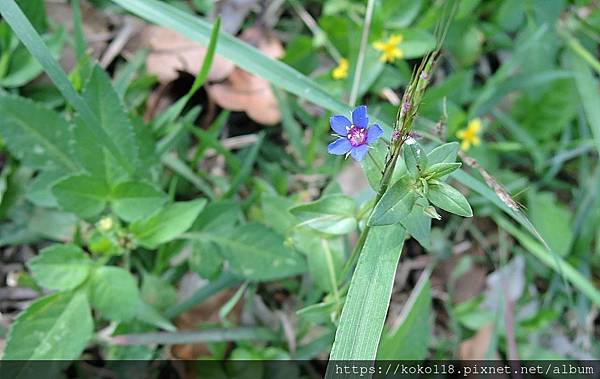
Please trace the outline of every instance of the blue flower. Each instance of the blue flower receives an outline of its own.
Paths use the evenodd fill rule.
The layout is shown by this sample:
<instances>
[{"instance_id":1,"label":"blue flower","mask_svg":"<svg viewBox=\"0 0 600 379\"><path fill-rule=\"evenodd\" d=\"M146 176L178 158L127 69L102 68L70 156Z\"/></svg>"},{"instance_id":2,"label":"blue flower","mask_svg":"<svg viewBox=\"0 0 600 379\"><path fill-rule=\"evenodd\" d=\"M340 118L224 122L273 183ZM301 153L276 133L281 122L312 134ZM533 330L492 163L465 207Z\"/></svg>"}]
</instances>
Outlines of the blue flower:
<instances>
[{"instance_id":1,"label":"blue flower","mask_svg":"<svg viewBox=\"0 0 600 379\"><path fill-rule=\"evenodd\" d=\"M384 133L382 129L378 124L373 124L370 128L368 125L367 107L363 105L356 107L352 112L352 121L342 115L335 115L330 118L330 122L331 128L339 138L328 145L328 153L336 155L350 155L357 161L362 161L367 154L369 146L377 141Z\"/></svg>"}]
</instances>

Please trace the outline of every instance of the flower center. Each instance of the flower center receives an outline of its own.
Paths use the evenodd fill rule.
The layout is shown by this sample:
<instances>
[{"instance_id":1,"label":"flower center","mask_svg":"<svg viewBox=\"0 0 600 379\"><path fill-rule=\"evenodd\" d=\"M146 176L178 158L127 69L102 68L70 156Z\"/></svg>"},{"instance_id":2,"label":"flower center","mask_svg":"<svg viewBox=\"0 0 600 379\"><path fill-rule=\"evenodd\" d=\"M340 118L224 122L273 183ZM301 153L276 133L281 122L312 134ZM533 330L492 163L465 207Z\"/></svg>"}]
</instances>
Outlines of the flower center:
<instances>
[{"instance_id":1,"label":"flower center","mask_svg":"<svg viewBox=\"0 0 600 379\"><path fill-rule=\"evenodd\" d=\"M353 125L352 125L348 131L347 138L350 142L352 146L356 147L357 146L363 145L366 141L368 133L366 128L359 128Z\"/></svg>"}]
</instances>

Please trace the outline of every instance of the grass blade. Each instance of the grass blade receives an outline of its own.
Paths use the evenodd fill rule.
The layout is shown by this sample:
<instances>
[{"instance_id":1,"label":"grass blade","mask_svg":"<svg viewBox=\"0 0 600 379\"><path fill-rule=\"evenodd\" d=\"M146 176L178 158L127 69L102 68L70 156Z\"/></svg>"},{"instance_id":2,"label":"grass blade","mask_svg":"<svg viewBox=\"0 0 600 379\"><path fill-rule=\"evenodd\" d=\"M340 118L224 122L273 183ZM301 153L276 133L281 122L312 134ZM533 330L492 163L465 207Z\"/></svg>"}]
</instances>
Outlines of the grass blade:
<instances>
[{"instance_id":1,"label":"grass blade","mask_svg":"<svg viewBox=\"0 0 600 379\"><path fill-rule=\"evenodd\" d=\"M220 18L217 18L212 28L209 42L205 58L201 67L193 83L191 88L186 95L179 99L176 103L171 106L156 119L155 127L158 128L177 119L191 98L203 85L210 71L212 64L217 44L217 38L219 34L220 26Z\"/></svg>"},{"instance_id":2,"label":"grass blade","mask_svg":"<svg viewBox=\"0 0 600 379\"><path fill-rule=\"evenodd\" d=\"M250 174L253 166L258 156L258 153L264 139L264 133L259 133L257 141L254 144L250 149L247 155L244 160L243 164L236 176L234 177L230 186L226 193L223 196L223 198L228 198L232 196L236 193L238 189L248 177Z\"/></svg>"},{"instance_id":3,"label":"grass blade","mask_svg":"<svg viewBox=\"0 0 600 379\"><path fill-rule=\"evenodd\" d=\"M210 186L200 177L184 162L175 155L173 154L166 154L162 156L161 161L164 165L173 171L187 180L192 184L199 190L205 194L209 199L214 199L215 195Z\"/></svg>"},{"instance_id":4,"label":"grass blade","mask_svg":"<svg viewBox=\"0 0 600 379\"><path fill-rule=\"evenodd\" d=\"M568 57L570 65L572 66L575 74L575 84L587 119L593 135L597 150L600 154L600 107L598 106L600 103L600 93L598 89L598 82L594 77L592 72L583 59L570 53Z\"/></svg>"},{"instance_id":5,"label":"grass blade","mask_svg":"<svg viewBox=\"0 0 600 379\"><path fill-rule=\"evenodd\" d=\"M330 357L331 360L371 360L375 359L389 304L395 274L403 244L405 232L399 225L372 227L369 232L352 278L337 330L334 343ZM335 377L335 373L330 366L327 372L326 378Z\"/></svg>"},{"instance_id":6,"label":"grass blade","mask_svg":"<svg viewBox=\"0 0 600 379\"><path fill-rule=\"evenodd\" d=\"M14 0L4 0L0 2L0 13L5 21L9 24L15 34L27 49L39 62L58 89L67 100L76 110L96 137L107 149L112 154L122 167L132 174L134 169L130 162L126 158L103 128L101 127L100 122L89 106L76 91L58 63L52 56L50 51L34 28Z\"/></svg>"}]
</instances>

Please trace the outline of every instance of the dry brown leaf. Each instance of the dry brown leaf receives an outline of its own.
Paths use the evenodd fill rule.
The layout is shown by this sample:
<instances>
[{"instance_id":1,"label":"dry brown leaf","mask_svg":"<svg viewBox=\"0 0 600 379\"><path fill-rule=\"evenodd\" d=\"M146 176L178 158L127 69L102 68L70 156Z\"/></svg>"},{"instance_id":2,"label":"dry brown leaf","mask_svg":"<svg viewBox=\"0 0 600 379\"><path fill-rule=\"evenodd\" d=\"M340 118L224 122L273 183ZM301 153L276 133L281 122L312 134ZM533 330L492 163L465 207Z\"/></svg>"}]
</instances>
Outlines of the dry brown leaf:
<instances>
[{"instance_id":1,"label":"dry brown leaf","mask_svg":"<svg viewBox=\"0 0 600 379\"><path fill-rule=\"evenodd\" d=\"M235 293L237 289L227 289L217 294L195 307L183 313L176 319L175 323L179 331L197 331L200 323L216 323L220 322L219 315L219 311L231 298ZM177 359L192 360L197 359L202 356L207 356L211 354L206 343L202 343L190 344L174 345L171 350L172 355ZM239 323L243 306L243 300L236 304L226 319L236 323Z\"/></svg>"},{"instance_id":2,"label":"dry brown leaf","mask_svg":"<svg viewBox=\"0 0 600 379\"><path fill-rule=\"evenodd\" d=\"M225 83L219 83L208 86L208 92L211 97L220 107L235 111L244 111L250 118L259 123L267 125L273 125L279 122L281 118L278 104L268 81L253 75L241 69L236 67ZM279 40L260 27L248 28L242 35L241 38L256 47L271 58L279 58L284 54L284 50Z\"/></svg>"},{"instance_id":3,"label":"dry brown leaf","mask_svg":"<svg viewBox=\"0 0 600 379\"><path fill-rule=\"evenodd\" d=\"M484 326L472 337L463 341L460 345L459 352L459 358L463 360L484 360L486 357L486 353L490 345L493 334L494 328L492 323L491 323Z\"/></svg>"},{"instance_id":4,"label":"dry brown leaf","mask_svg":"<svg viewBox=\"0 0 600 379\"><path fill-rule=\"evenodd\" d=\"M110 31L110 21L108 16L102 11L86 2L80 2L83 30L88 46L88 51L94 58L98 58L104 50L112 35ZM65 28L65 32L69 35L73 35L73 21L71 7L67 1L62 2L46 1L45 4L47 15L52 22ZM76 60L75 53L70 44L65 44L60 59L61 66L68 72L75 66Z\"/></svg>"},{"instance_id":5,"label":"dry brown leaf","mask_svg":"<svg viewBox=\"0 0 600 379\"><path fill-rule=\"evenodd\" d=\"M175 80L178 76L178 71L186 72L192 75L196 75L200 69L206 55L206 47L196 42L191 40L176 32L169 29L153 25L149 25L144 28L139 37L139 47L147 47L151 50L147 58L146 64L148 72L157 76L160 82L165 83ZM234 67L233 63L216 54L208 76L208 81L220 81L224 79L233 71Z\"/></svg>"}]
</instances>

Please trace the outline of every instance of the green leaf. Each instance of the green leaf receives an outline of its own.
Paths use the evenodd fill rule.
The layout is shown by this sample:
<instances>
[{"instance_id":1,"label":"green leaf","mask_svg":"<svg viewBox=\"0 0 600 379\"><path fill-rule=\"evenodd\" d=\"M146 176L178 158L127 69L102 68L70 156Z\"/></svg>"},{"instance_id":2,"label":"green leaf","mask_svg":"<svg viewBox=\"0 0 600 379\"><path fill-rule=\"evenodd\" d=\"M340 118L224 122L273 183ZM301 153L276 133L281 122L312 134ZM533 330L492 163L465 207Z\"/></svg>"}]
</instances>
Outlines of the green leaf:
<instances>
[{"instance_id":1,"label":"green leaf","mask_svg":"<svg viewBox=\"0 0 600 379\"><path fill-rule=\"evenodd\" d=\"M345 259L343 242L339 239L327 239L309 230L303 229L294 231L292 236L295 248L306 256L307 260L308 271L315 282L318 288L326 292L336 292L339 281L338 278L342 270Z\"/></svg>"},{"instance_id":2,"label":"green leaf","mask_svg":"<svg viewBox=\"0 0 600 379\"><path fill-rule=\"evenodd\" d=\"M570 54L567 56L569 63L575 72L575 82L578 94L594 138L597 151L600 153L600 110L597 105L600 100L600 95L598 92L598 88L599 82L594 76L590 68L586 66L585 62L579 57Z\"/></svg>"},{"instance_id":3,"label":"green leaf","mask_svg":"<svg viewBox=\"0 0 600 379\"><path fill-rule=\"evenodd\" d=\"M105 209L107 201L110 195L110 191L105 181L99 178L86 175L72 175L60 181L54 186L52 191L60 207L66 211L74 213L83 218L91 218L98 215Z\"/></svg>"},{"instance_id":4,"label":"green leaf","mask_svg":"<svg viewBox=\"0 0 600 379\"><path fill-rule=\"evenodd\" d=\"M4 139L11 154L28 166L39 169L60 168L68 172L77 170L78 168L71 155L69 146L70 134L68 123L55 112L27 99L11 95L1 95L0 100L0 134Z\"/></svg>"},{"instance_id":5,"label":"green leaf","mask_svg":"<svg viewBox=\"0 0 600 379\"><path fill-rule=\"evenodd\" d=\"M107 176L107 168L105 155L105 151L101 145L97 143L97 137L90 128L88 128L83 119L78 116L74 116L74 126L72 132L72 147L73 153L80 166L84 168L89 174L96 177L105 179Z\"/></svg>"},{"instance_id":6,"label":"green leaf","mask_svg":"<svg viewBox=\"0 0 600 379\"><path fill-rule=\"evenodd\" d=\"M140 301L137 308L136 319L145 323L167 331L176 331L177 329L174 325L159 312L155 308L148 304L144 301Z\"/></svg>"},{"instance_id":7,"label":"green leaf","mask_svg":"<svg viewBox=\"0 0 600 379\"><path fill-rule=\"evenodd\" d=\"M8 336L3 358L5 360L73 360L78 358L93 335L93 322L87 299L84 292L60 292L37 300L18 316L12 326Z\"/></svg>"},{"instance_id":8,"label":"green leaf","mask_svg":"<svg viewBox=\"0 0 600 379\"><path fill-rule=\"evenodd\" d=\"M193 241L191 253L189 260L189 268L200 276L207 279L215 279L222 270L223 262L223 258L219 251L219 247L214 242L210 241L195 240Z\"/></svg>"},{"instance_id":9,"label":"green leaf","mask_svg":"<svg viewBox=\"0 0 600 379\"><path fill-rule=\"evenodd\" d=\"M559 202L555 197L553 193L544 192L540 193L532 193L528 198L528 205L531 221L552 250L562 257L566 256L569 252L574 238L571 225L572 215L568 208Z\"/></svg>"},{"instance_id":10,"label":"green leaf","mask_svg":"<svg viewBox=\"0 0 600 379\"><path fill-rule=\"evenodd\" d=\"M127 181L119 184L112 190L111 197L111 206L116 215L128 222L136 221L151 214L160 208L166 202L167 198L165 194L151 185L147 183L139 181Z\"/></svg>"},{"instance_id":11,"label":"green leaf","mask_svg":"<svg viewBox=\"0 0 600 379\"><path fill-rule=\"evenodd\" d=\"M421 277L403 308L401 313L391 329L385 332L382 338L377 356L377 360L408 360L421 361L427 357L429 336L431 332L430 320L432 299L431 294L431 287L429 279L429 273L426 271Z\"/></svg>"},{"instance_id":12,"label":"green leaf","mask_svg":"<svg viewBox=\"0 0 600 379\"><path fill-rule=\"evenodd\" d=\"M42 287L55 290L67 290L75 288L83 282L88 276L90 272L92 262L82 249L74 245L55 245L42 250L39 255L27 262L27 266L36 282Z\"/></svg>"},{"instance_id":13,"label":"green leaf","mask_svg":"<svg viewBox=\"0 0 600 379\"><path fill-rule=\"evenodd\" d=\"M431 152L427 154L428 163L432 165L439 163L448 163L455 162L459 148L459 142L449 142L434 148Z\"/></svg>"},{"instance_id":14,"label":"green leaf","mask_svg":"<svg viewBox=\"0 0 600 379\"><path fill-rule=\"evenodd\" d=\"M68 175L62 170L58 169L59 170L48 170L39 172L33 180L28 185L25 196L30 201L34 204L40 207L54 208L59 206L52 192L53 186Z\"/></svg>"},{"instance_id":15,"label":"green leaf","mask_svg":"<svg viewBox=\"0 0 600 379\"><path fill-rule=\"evenodd\" d=\"M126 270L120 267L108 266L104 266L99 268L92 273L91 282L89 288L91 305L104 317L113 321L127 321L133 318L137 312L140 300L140 294L134 277Z\"/></svg>"},{"instance_id":16,"label":"green leaf","mask_svg":"<svg viewBox=\"0 0 600 379\"><path fill-rule=\"evenodd\" d=\"M305 261L300 254L286 247L282 237L262 224L256 223L251 223L239 227L229 238L208 236L210 239L218 244L220 253L228 260L232 272L248 280L262 281L279 279L303 273L306 269Z\"/></svg>"},{"instance_id":17,"label":"green leaf","mask_svg":"<svg viewBox=\"0 0 600 379\"><path fill-rule=\"evenodd\" d=\"M133 127L130 122L124 107L116 92L113 88L109 77L100 67L96 66L93 70L90 78L82 94L84 99L91 109L96 115L100 121L100 125L110 137L113 142L132 166L136 166L139 149ZM112 165L114 170L120 169L117 162L113 160L112 156L107 156L106 168L110 170ZM112 172L108 173L119 177L128 173ZM94 159L101 159L99 156Z\"/></svg>"},{"instance_id":18,"label":"green leaf","mask_svg":"<svg viewBox=\"0 0 600 379\"><path fill-rule=\"evenodd\" d=\"M29 51L38 61L43 66L46 73L55 84L59 90L84 120L87 127L91 129L96 136L99 143L106 147L116 159L128 172L133 173L133 167L114 143L106 132L100 127L98 119L88 105L77 92L60 66L49 50L40 36L36 31L14 0L7 0L0 2L0 13L5 21L9 24L15 34L21 41Z\"/></svg>"},{"instance_id":19,"label":"green leaf","mask_svg":"<svg viewBox=\"0 0 600 379\"><path fill-rule=\"evenodd\" d=\"M146 219L137 221L130 225L130 230L139 244L147 248L152 249L163 243L168 242L176 238L189 229L200 213L206 204L205 198L187 202L179 202L169 206Z\"/></svg>"},{"instance_id":20,"label":"green leaf","mask_svg":"<svg viewBox=\"0 0 600 379\"><path fill-rule=\"evenodd\" d=\"M464 217L472 217L472 210L468 202L460 192L449 185L438 181L438 182L429 184L429 189L427 195L428 199L436 206L447 211Z\"/></svg>"},{"instance_id":21,"label":"green leaf","mask_svg":"<svg viewBox=\"0 0 600 379\"><path fill-rule=\"evenodd\" d=\"M363 248L360 254L350 285L337 330L330 357L330 361L341 360L374 360L376 355L388 308L395 275L405 235L404 229L399 225L372 227L369 231ZM329 365L326 377L331 378L335 377L334 368Z\"/></svg>"},{"instance_id":22,"label":"green leaf","mask_svg":"<svg viewBox=\"0 0 600 379\"><path fill-rule=\"evenodd\" d=\"M403 155L405 164L410 174L414 177L418 177L422 171L426 169L428 165L428 158L422 146L415 141L411 143L405 143L403 147Z\"/></svg>"},{"instance_id":23,"label":"green leaf","mask_svg":"<svg viewBox=\"0 0 600 379\"><path fill-rule=\"evenodd\" d=\"M404 176L388 189L376 205L368 221L368 226L389 225L396 224L406 217L410 214L417 199L416 193L412 190L409 178Z\"/></svg>"},{"instance_id":24,"label":"green leaf","mask_svg":"<svg viewBox=\"0 0 600 379\"><path fill-rule=\"evenodd\" d=\"M24 46L20 45L11 53L9 71L7 75L0 80L0 85L9 88L15 88L22 87L33 80L43 72L43 68L33 56L29 52ZM56 59L60 56L64 41L64 32L61 29L49 37L44 39L48 46L51 56Z\"/></svg>"},{"instance_id":25,"label":"green leaf","mask_svg":"<svg viewBox=\"0 0 600 379\"><path fill-rule=\"evenodd\" d=\"M436 44L436 40L433 35L426 31L421 29L411 29L402 31L403 40L399 46L403 51L405 59L411 59L423 56L429 52L433 51Z\"/></svg>"},{"instance_id":26,"label":"green leaf","mask_svg":"<svg viewBox=\"0 0 600 379\"><path fill-rule=\"evenodd\" d=\"M457 163L437 163L430 166L426 169L422 176L428 179L436 179L441 178L448 175L461 167L461 163L455 162Z\"/></svg>"},{"instance_id":27,"label":"green leaf","mask_svg":"<svg viewBox=\"0 0 600 379\"><path fill-rule=\"evenodd\" d=\"M387 29L393 29L404 28L410 25L415 18L419 15L419 12L424 4L424 0L385 0L380 3L380 7L376 7L375 20L376 20L384 22Z\"/></svg>"},{"instance_id":28,"label":"green leaf","mask_svg":"<svg viewBox=\"0 0 600 379\"><path fill-rule=\"evenodd\" d=\"M515 119L520 122L522 128L530 134L538 139L550 139L558 134L567 127L576 116L579 102L577 100L575 87L571 79L562 79L553 81L548 89L542 92L538 91L530 95L525 92L518 98L512 110ZM539 126L544 124L544 128Z\"/></svg>"},{"instance_id":29,"label":"green leaf","mask_svg":"<svg viewBox=\"0 0 600 379\"><path fill-rule=\"evenodd\" d=\"M27 17L31 22L36 31L41 34L47 32L47 16L46 7L43 0L17 0L17 3Z\"/></svg>"},{"instance_id":30,"label":"green leaf","mask_svg":"<svg viewBox=\"0 0 600 379\"><path fill-rule=\"evenodd\" d=\"M158 276L146 273L142 277L141 295L144 301L155 308L161 310L173 305L177 299L177 293L174 287L169 283Z\"/></svg>"},{"instance_id":31,"label":"green leaf","mask_svg":"<svg viewBox=\"0 0 600 379\"><path fill-rule=\"evenodd\" d=\"M429 248L431 244L430 240L432 219L424 213L424 208L417 202L410 213L405 218L401 220L401 223L409 234L421 244L424 248Z\"/></svg>"},{"instance_id":32,"label":"green leaf","mask_svg":"<svg viewBox=\"0 0 600 379\"><path fill-rule=\"evenodd\" d=\"M323 233L334 234L346 234L356 229L357 224L356 219L356 202L352 199L344 195L328 195L310 203L297 206L290 209L290 212L300 220L300 226L308 226Z\"/></svg>"}]
</instances>

